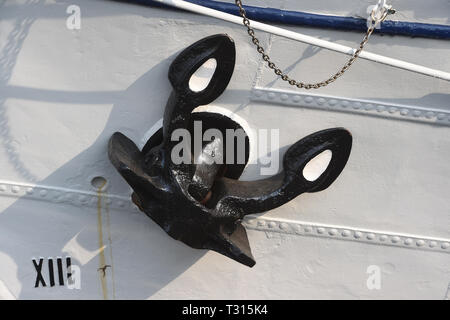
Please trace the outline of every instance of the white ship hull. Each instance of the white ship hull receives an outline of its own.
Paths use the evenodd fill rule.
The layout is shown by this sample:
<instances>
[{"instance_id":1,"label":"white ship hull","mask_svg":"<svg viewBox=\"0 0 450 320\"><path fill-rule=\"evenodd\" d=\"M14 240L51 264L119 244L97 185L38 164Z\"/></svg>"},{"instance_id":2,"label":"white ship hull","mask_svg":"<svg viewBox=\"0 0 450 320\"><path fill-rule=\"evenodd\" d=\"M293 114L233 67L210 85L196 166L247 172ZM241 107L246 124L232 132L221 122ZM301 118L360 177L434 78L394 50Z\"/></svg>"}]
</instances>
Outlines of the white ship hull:
<instances>
[{"instance_id":1,"label":"white ship hull","mask_svg":"<svg viewBox=\"0 0 450 320\"><path fill-rule=\"evenodd\" d=\"M344 76L330 86L315 91L295 90L279 79L262 62L242 26L191 13L105 1L0 1L0 273L0 299L324 299L444 299L449 297L450 273L450 163L450 82L359 59ZM230 84L220 98L206 108L223 108L235 114L251 128L280 129L280 157L288 146L312 132L333 127L344 127L353 134L353 148L347 165L337 180L326 191L301 195L283 206L259 215L248 216L243 220L257 264L251 269L213 251L193 249L171 238L131 202L131 189L108 161L107 145L112 133L121 131L142 147L148 138L148 131L161 119L171 87L167 76L169 65L180 51L201 38L224 32L235 40L237 53L236 66ZM294 78L312 82L325 79L347 61L348 56L260 32L259 38L274 60ZM450 41L400 36L381 36L374 34L367 45L367 51L450 72ZM434 1L423 7L422 1L394 1L400 20L448 25L449 5L447 1ZM282 1L285 9L346 16L363 13L373 1L290 1ZM356 48L362 37L362 33L303 27L284 26L289 29ZM68 30L66 8L73 3L81 8L81 29ZM70 289L67 285L66 256L80 271L81 286ZM258 165L246 168L242 179L253 180L260 178ZM43 257L41 274L46 285L35 287L38 273L33 265ZM91 183L94 177L103 177L108 182L101 192ZM58 257L62 258L64 286L59 284ZM55 285L50 285L48 260L53 261ZM279 1L264 1L264 5L280 8ZM247 0L249 5L260 5L258 1Z\"/></svg>"}]
</instances>

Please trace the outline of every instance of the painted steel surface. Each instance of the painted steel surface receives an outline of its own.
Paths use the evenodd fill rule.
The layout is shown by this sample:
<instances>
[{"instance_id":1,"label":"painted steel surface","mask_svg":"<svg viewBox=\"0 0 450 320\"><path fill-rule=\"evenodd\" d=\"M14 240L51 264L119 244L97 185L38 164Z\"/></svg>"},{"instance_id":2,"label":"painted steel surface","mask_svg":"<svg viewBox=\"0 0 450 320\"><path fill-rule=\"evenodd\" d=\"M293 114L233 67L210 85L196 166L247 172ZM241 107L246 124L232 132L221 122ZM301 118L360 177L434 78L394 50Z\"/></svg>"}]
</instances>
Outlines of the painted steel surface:
<instances>
[{"instance_id":1,"label":"painted steel surface","mask_svg":"<svg viewBox=\"0 0 450 320\"><path fill-rule=\"evenodd\" d=\"M264 67L242 28L197 15L112 2L85 0L51 3L37 0L3 1L0 6L0 125L2 147L0 153L0 298L77 298L102 299L215 298L219 299L246 298L333 298L355 299L388 298L448 298L450 250L448 189L450 180L449 87L447 82L359 60L347 74L331 86L316 92L292 91ZM297 139L327 127L344 127L353 133L352 154L345 169L330 188L320 193L302 195L281 207L260 215L249 215L243 220L257 265L250 269L211 251L193 249L171 239L130 201L131 190L108 161L107 142L115 131L123 132L142 148L163 114L171 89L167 76L169 66L181 50L197 40L215 33L227 33L234 39L239 52L234 73L223 95L199 111L218 112L231 116L247 131L253 128L280 129L280 147L272 151L281 157ZM319 80L347 59L343 56L263 33L261 41L295 78ZM367 50L443 70L450 70L449 41L373 36ZM396 7L410 21L448 24L447 3L438 1L425 10L418 1L398 1ZM357 0L347 2L313 1L285 1L284 9L339 15L346 15L370 2ZM308 34L351 46L361 39L360 33L292 27ZM81 29L67 29L67 21L74 13L65 13L70 3L81 8ZM68 288L66 257L81 273L80 287ZM257 180L262 163L245 167L242 180ZM38 273L33 262L39 266L42 257L41 275L47 286L35 286ZM60 285L59 260L62 264L64 286ZM53 266L54 287L51 286L49 265ZM267 1L267 6L276 7L279 1Z\"/></svg>"}]
</instances>

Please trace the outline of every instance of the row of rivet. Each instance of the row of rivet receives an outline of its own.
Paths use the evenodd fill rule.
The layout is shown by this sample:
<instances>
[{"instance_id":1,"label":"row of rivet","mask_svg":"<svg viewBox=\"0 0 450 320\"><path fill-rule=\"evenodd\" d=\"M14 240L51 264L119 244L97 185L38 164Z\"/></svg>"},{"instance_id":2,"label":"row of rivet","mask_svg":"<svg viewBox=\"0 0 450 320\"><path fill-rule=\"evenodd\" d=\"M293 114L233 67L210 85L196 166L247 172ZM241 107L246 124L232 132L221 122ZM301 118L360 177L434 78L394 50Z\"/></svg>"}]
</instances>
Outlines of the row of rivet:
<instances>
[{"instance_id":1,"label":"row of rivet","mask_svg":"<svg viewBox=\"0 0 450 320\"><path fill-rule=\"evenodd\" d=\"M95 192L89 192L77 190L59 189L55 187L21 185L17 184L5 183L0 183L0 195L29 198L30 199L41 200L56 203L62 203L85 207L83 206L92 207L97 206L98 200L98 194ZM116 209L136 211L137 209L135 205L129 200L131 199L125 197L103 193L102 198L111 209Z\"/></svg>"},{"instance_id":2,"label":"row of rivet","mask_svg":"<svg viewBox=\"0 0 450 320\"><path fill-rule=\"evenodd\" d=\"M250 229L300 235L322 237L378 244L383 245L399 246L403 247L443 251L450 253L450 240L446 240L403 235L391 234L374 231L358 230L353 228L333 227L316 225L304 223L280 221L250 217L244 220L244 226Z\"/></svg>"},{"instance_id":3,"label":"row of rivet","mask_svg":"<svg viewBox=\"0 0 450 320\"><path fill-rule=\"evenodd\" d=\"M398 118L406 118L409 120L441 124L450 126L450 113L446 111L439 111L425 110L415 107L403 105L381 104L369 101L320 96L312 95L308 95L300 93L290 93L272 90L257 88L252 91L252 100L266 102L276 102L289 105L300 105L303 107L308 107L348 112L358 112L366 114L379 114L383 116Z\"/></svg>"},{"instance_id":4,"label":"row of rivet","mask_svg":"<svg viewBox=\"0 0 450 320\"><path fill-rule=\"evenodd\" d=\"M293 222L289 222L254 218L251 217L244 220L244 225L251 229L302 235L324 237L375 243L379 244L436 250L446 250L450 248L450 240L439 240L421 237L409 237L401 235L382 233L373 231L369 232L350 228L343 228L323 226ZM17 185L18 184L0 183L0 195L22 197L58 203L63 203L83 207L97 207L98 197L97 193L77 190L58 189L54 187ZM127 198L122 196L103 194L102 197L111 209L138 211L137 207Z\"/></svg>"}]
</instances>

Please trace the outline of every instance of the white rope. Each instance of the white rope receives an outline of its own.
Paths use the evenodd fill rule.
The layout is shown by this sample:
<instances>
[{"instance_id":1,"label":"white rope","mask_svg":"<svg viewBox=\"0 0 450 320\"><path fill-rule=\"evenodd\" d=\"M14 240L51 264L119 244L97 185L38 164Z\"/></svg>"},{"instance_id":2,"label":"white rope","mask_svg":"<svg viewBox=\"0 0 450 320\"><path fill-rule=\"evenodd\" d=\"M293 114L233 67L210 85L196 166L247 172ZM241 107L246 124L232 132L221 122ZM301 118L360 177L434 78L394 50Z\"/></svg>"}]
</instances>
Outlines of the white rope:
<instances>
[{"instance_id":1,"label":"white rope","mask_svg":"<svg viewBox=\"0 0 450 320\"><path fill-rule=\"evenodd\" d=\"M251 24L253 28L294 40L349 55L353 55L356 49L299 33L251 20ZM448 81L450 81L450 73L433 69L415 64L396 59L391 58L384 56L363 51L358 58L360 58L402 69L429 76ZM154 1L178 8L216 18L236 24L242 24L242 18L240 17L181 0L154 0Z\"/></svg>"}]
</instances>

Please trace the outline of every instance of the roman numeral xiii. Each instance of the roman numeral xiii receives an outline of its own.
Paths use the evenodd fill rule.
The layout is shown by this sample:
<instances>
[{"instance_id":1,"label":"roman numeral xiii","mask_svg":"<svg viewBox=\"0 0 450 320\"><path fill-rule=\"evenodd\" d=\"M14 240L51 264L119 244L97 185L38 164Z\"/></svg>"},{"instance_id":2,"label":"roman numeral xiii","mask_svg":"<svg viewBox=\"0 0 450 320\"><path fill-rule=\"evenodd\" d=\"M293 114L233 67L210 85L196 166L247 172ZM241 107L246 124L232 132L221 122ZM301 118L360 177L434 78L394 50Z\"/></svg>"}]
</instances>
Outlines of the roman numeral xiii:
<instances>
[{"instance_id":1,"label":"roman numeral xiii","mask_svg":"<svg viewBox=\"0 0 450 320\"><path fill-rule=\"evenodd\" d=\"M50 287L54 287L57 281L59 286L65 286L65 275L68 283L71 283L71 279L72 275L69 271L72 264L71 261L71 257L66 257L65 260L66 269L66 273L64 273L63 258L59 257L56 258L56 263L54 263L55 258L49 257L46 264L44 258L39 258L38 260L34 258L32 260L36 273L35 285L33 286L36 288L41 286L46 287L48 282ZM48 275L48 277L44 277L44 273Z\"/></svg>"}]
</instances>

